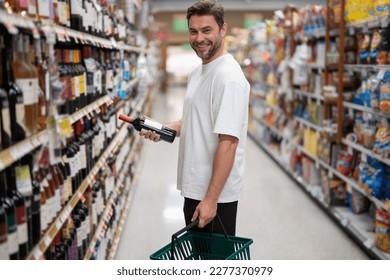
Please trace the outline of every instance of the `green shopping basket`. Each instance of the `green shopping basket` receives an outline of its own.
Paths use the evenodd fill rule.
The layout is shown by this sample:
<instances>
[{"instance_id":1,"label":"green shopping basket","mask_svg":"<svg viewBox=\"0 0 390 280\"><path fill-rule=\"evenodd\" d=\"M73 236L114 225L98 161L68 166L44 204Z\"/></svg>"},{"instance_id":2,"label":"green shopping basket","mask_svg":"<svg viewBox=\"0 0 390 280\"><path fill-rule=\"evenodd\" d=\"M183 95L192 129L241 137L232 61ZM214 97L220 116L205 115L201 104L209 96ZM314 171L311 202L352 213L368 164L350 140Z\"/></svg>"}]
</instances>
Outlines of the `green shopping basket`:
<instances>
[{"instance_id":1,"label":"green shopping basket","mask_svg":"<svg viewBox=\"0 0 390 280\"><path fill-rule=\"evenodd\" d=\"M221 224L225 234L208 233L189 231L198 223L198 219L174 234L173 233L171 242L151 255L150 256L151 260L250 260L250 251L249 246L253 243L252 239L227 235L222 223ZM219 222L221 222L218 216Z\"/></svg>"}]
</instances>

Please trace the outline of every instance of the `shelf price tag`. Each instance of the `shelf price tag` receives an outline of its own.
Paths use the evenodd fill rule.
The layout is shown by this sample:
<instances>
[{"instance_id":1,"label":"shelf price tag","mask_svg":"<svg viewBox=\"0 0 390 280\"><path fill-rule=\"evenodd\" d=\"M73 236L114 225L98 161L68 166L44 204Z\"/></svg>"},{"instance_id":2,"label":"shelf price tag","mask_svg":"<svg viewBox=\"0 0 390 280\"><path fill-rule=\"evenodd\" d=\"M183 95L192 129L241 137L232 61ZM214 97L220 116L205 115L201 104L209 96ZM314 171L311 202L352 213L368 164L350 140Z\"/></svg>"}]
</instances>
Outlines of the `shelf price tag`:
<instances>
[{"instance_id":1,"label":"shelf price tag","mask_svg":"<svg viewBox=\"0 0 390 280\"><path fill-rule=\"evenodd\" d=\"M346 227L349 223L349 220L347 218L343 217L341 221L342 226Z\"/></svg>"},{"instance_id":2,"label":"shelf price tag","mask_svg":"<svg viewBox=\"0 0 390 280\"><path fill-rule=\"evenodd\" d=\"M361 158L362 162L367 162L367 154L363 152L361 154Z\"/></svg>"},{"instance_id":3,"label":"shelf price tag","mask_svg":"<svg viewBox=\"0 0 390 280\"><path fill-rule=\"evenodd\" d=\"M369 249L373 247L374 243L373 240L367 239L363 244L365 247Z\"/></svg>"},{"instance_id":4,"label":"shelf price tag","mask_svg":"<svg viewBox=\"0 0 390 280\"><path fill-rule=\"evenodd\" d=\"M40 249L38 249L33 253L33 257L37 260L39 260L41 257L43 253L42 252Z\"/></svg>"},{"instance_id":5,"label":"shelf price tag","mask_svg":"<svg viewBox=\"0 0 390 280\"><path fill-rule=\"evenodd\" d=\"M333 172L330 168L328 171L328 176L329 178L333 178Z\"/></svg>"}]
</instances>

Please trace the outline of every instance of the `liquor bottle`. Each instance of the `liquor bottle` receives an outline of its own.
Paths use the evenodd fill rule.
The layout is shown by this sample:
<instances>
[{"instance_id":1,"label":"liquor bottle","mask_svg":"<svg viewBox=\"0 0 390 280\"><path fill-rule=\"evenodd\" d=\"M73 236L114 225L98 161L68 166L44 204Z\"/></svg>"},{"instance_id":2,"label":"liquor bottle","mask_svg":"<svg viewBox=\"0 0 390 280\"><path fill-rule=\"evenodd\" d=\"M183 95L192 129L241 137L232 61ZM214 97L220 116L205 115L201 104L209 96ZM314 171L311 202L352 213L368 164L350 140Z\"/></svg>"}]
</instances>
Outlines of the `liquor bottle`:
<instances>
[{"instance_id":1,"label":"liquor bottle","mask_svg":"<svg viewBox=\"0 0 390 280\"><path fill-rule=\"evenodd\" d=\"M23 139L37 133L38 95L38 76L36 70L32 68L28 62L26 51L29 45L25 36L20 35L14 37L14 51L12 68L15 79L15 82L22 91L23 95L24 112L17 110L17 115L19 118L21 127L23 128L25 134Z\"/></svg>"},{"instance_id":2,"label":"liquor bottle","mask_svg":"<svg viewBox=\"0 0 390 280\"><path fill-rule=\"evenodd\" d=\"M2 114L3 120L9 120L9 123L3 123L4 126L3 129L9 136L11 140L11 143L6 143L7 136L2 141L4 147L8 147L4 145L16 143L26 138L26 134L24 128L23 130L25 116L24 111L23 98L23 94L19 87L17 86L15 82L11 64L12 54L11 45L10 47L9 42L11 41L5 40L7 42L6 47L2 49L3 82L3 89L7 92L8 98L8 107L7 105L4 99L3 100L5 103L3 103Z\"/></svg>"},{"instance_id":3,"label":"liquor bottle","mask_svg":"<svg viewBox=\"0 0 390 280\"><path fill-rule=\"evenodd\" d=\"M0 189L0 203L5 211L7 216L8 242L8 251L9 259L14 260L19 260L19 252L18 237L16 217L16 210L14 202L12 198L8 196L7 185L7 181Z\"/></svg>"},{"instance_id":4,"label":"liquor bottle","mask_svg":"<svg viewBox=\"0 0 390 280\"><path fill-rule=\"evenodd\" d=\"M46 57L46 55L43 55L42 45L42 41L39 39L34 39L35 59L35 66L37 70L38 74L39 89L38 104L38 131L42 131L42 130L46 129L47 124L46 123L48 115L48 105L47 100L49 100L50 92L50 79Z\"/></svg>"},{"instance_id":5,"label":"liquor bottle","mask_svg":"<svg viewBox=\"0 0 390 280\"><path fill-rule=\"evenodd\" d=\"M65 57L65 53L66 55L68 54L64 51L60 49L56 49L55 52L55 56L57 60L58 63L59 79L64 85L63 94L62 92L61 98L60 96L61 100L58 110L60 115L61 114L68 115L72 113L74 111L72 107L72 90L71 77L70 68L66 62Z\"/></svg>"},{"instance_id":6,"label":"liquor bottle","mask_svg":"<svg viewBox=\"0 0 390 280\"><path fill-rule=\"evenodd\" d=\"M40 19L49 19L50 17L52 7L51 6L51 1L49 0L36 0L36 5L37 5L36 9L37 13L37 17Z\"/></svg>"},{"instance_id":7,"label":"liquor bottle","mask_svg":"<svg viewBox=\"0 0 390 280\"><path fill-rule=\"evenodd\" d=\"M32 185L32 189L31 212L31 226L30 224L31 230L30 229L31 234L31 238L28 239L31 241L30 248L32 248L39 242L41 235L41 208L44 206L45 202L42 202L43 205L41 205L41 186L36 178L37 174L37 170L38 166L36 165L34 166L35 170L33 172Z\"/></svg>"},{"instance_id":8,"label":"liquor bottle","mask_svg":"<svg viewBox=\"0 0 390 280\"><path fill-rule=\"evenodd\" d=\"M80 31L82 31L83 22L82 17L82 4L81 0L70 0L70 22L71 28Z\"/></svg>"},{"instance_id":9,"label":"liquor bottle","mask_svg":"<svg viewBox=\"0 0 390 280\"><path fill-rule=\"evenodd\" d=\"M17 235L18 236L19 256L20 259L25 259L27 255L28 251L28 233L26 203L24 197L16 187L17 181L28 181L28 184L31 184L29 174L25 175L26 172L20 170L28 170L29 166L21 166L21 162L19 160L6 169L6 173L8 193L8 197L12 198L15 206L16 213ZM22 172L16 172L16 170L20 171Z\"/></svg>"},{"instance_id":10,"label":"liquor bottle","mask_svg":"<svg viewBox=\"0 0 390 280\"><path fill-rule=\"evenodd\" d=\"M82 63L81 62L81 52L80 50L76 50L74 51L75 55L75 64L79 77L80 100L79 103L80 108L86 107L87 103L87 90L86 85L87 87L86 79L87 81L86 74L86 70Z\"/></svg>"},{"instance_id":11,"label":"liquor bottle","mask_svg":"<svg viewBox=\"0 0 390 280\"><path fill-rule=\"evenodd\" d=\"M38 235L38 239L37 243L39 241L42 233L44 233L48 226L49 221L49 201L47 200L47 196L45 190L44 179L45 181L44 175L42 171L36 168L34 176L39 185L39 191L40 204L39 202L40 208L40 216L39 221L40 227L40 231ZM36 237L34 237L34 240L36 240Z\"/></svg>"},{"instance_id":12,"label":"liquor bottle","mask_svg":"<svg viewBox=\"0 0 390 280\"><path fill-rule=\"evenodd\" d=\"M176 131L161 124L153 120L148 119L144 117L138 117L134 119L132 119L129 117L121 114L120 116L119 114L119 119L126 122L131 123L137 131L141 131L145 132L149 130L154 132L159 135L160 135L160 139L165 141L171 143L173 142L176 136Z\"/></svg>"},{"instance_id":13,"label":"liquor bottle","mask_svg":"<svg viewBox=\"0 0 390 280\"><path fill-rule=\"evenodd\" d=\"M114 86L114 72L111 57L111 53L110 51L106 51L105 56L106 63L105 82L105 88L106 92L110 92L113 90Z\"/></svg>"},{"instance_id":14,"label":"liquor bottle","mask_svg":"<svg viewBox=\"0 0 390 280\"><path fill-rule=\"evenodd\" d=\"M0 203L0 260L9 260L8 235L7 215L6 211L1 202ZM0 188L6 184L4 171L0 171Z\"/></svg>"},{"instance_id":15,"label":"liquor bottle","mask_svg":"<svg viewBox=\"0 0 390 280\"><path fill-rule=\"evenodd\" d=\"M84 66L86 70L86 81L85 79L86 87L86 102L87 104L91 104L95 99L94 75L94 73L96 70L96 65L94 60L92 57L92 48L89 46L84 46L83 49L83 60Z\"/></svg>"}]
</instances>

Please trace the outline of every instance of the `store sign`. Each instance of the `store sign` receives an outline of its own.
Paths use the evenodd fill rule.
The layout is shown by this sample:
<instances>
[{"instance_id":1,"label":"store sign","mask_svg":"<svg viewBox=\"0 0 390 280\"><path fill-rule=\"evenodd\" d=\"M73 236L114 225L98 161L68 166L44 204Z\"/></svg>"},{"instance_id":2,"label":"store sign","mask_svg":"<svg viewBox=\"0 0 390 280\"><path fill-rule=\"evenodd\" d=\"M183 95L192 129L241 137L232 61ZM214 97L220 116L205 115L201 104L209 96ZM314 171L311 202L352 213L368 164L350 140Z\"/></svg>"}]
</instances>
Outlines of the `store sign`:
<instances>
[{"instance_id":1,"label":"store sign","mask_svg":"<svg viewBox=\"0 0 390 280\"><path fill-rule=\"evenodd\" d=\"M181 33L188 32L188 25L187 21L186 14L174 14L173 17L172 24L172 28L173 32Z\"/></svg>"},{"instance_id":2,"label":"store sign","mask_svg":"<svg viewBox=\"0 0 390 280\"><path fill-rule=\"evenodd\" d=\"M263 18L261 14L249 13L245 14L244 15L244 23L243 25L245 29L249 29L253 27L256 24L260 22L263 22Z\"/></svg>"}]
</instances>

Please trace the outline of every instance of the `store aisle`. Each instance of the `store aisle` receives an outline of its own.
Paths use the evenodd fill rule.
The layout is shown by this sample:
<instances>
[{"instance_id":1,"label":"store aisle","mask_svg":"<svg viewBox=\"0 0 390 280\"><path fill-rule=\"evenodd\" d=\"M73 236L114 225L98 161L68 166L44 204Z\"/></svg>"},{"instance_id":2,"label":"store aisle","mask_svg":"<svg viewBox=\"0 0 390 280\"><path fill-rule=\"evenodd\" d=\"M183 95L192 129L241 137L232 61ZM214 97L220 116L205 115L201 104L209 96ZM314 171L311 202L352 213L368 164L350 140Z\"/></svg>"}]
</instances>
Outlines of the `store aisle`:
<instances>
[{"instance_id":1,"label":"store aisle","mask_svg":"<svg viewBox=\"0 0 390 280\"><path fill-rule=\"evenodd\" d=\"M367 259L366 255L266 154L248 137L247 150L247 160L245 194L239 204L238 215L237 235L254 239L250 249L252 259L290 260L301 259L338 259ZM129 211L127 219L115 259L123 260L149 259L149 255L170 242L171 235L184 226L182 211L183 200L176 188L176 171L178 144L177 139L173 144L145 141L142 169ZM177 87L171 87L165 95L157 95L154 103L152 117L161 122L165 123L179 119L181 115L181 106L185 88Z\"/></svg>"}]
</instances>

